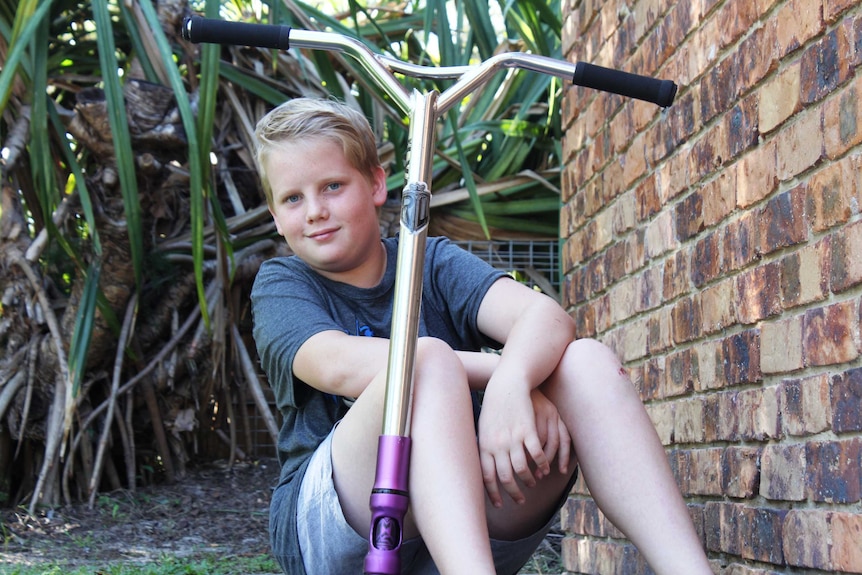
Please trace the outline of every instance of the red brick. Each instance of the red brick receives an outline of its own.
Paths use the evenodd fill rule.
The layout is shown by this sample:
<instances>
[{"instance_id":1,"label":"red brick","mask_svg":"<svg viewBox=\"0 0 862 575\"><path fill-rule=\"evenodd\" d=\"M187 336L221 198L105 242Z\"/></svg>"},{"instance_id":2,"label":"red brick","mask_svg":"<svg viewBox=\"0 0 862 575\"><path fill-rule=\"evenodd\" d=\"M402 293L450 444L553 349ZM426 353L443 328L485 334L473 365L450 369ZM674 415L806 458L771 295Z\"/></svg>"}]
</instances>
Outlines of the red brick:
<instances>
[{"instance_id":1,"label":"red brick","mask_svg":"<svg viewBox=\"0 0 862 575\"><path fill-rule=\"evenodd\" d=\"M782 538L785 555L785 561L788 566L803 567L825 570L831 569L830 550L830 544L831 536L828 519L828 513L820 510L790 510L785 518L783 527Z\"/></svg>"},{"instance_id":2,"label":"red brick","mask_svg":"<svg viewBox=\"0 0 862 575\"><path fill-rule=\"evenodd\" d=\"M773 193L778 184L777 171L777 148L776 143L773 139L754 148L742 157L736 165L737 205L741 208L745 208L759 201Z\"/></svg>"},{"instance_id":3,"label":"red brick","mask_svg":"<svg viewBox=\"0 0 862 575\"><path fill-rule=\"evenodd\" d=\"M830 399L830 387L828 375L822 374L805 378L785 380L781 385L782 424L784 433L790 436L806 436L822 432L829 429L832 425L832 415Z\"/></svg>"},{"instance_id":4,"label":"red brick","mask_svg":"<svg viewBox=\"0 0 862 575\"><path fill-rule=\"evenodd\" d=\"M814 231L821 232L837 225L846 223L852 215L854 207L857 188L854 167L850 159L846 158L829 164L821 170L812 175L806 183L808 203L806 210L809 215L811 226Z\"/></svg>"},{"instance_id":5,"label":"red brick","mask_svg":"<svg viewBox=\"0 0 862 575\"><path fill-rule=\"evenodd\" d=\"M777 150L777 175L780 181L789 180L812 166L821 158L823 150L823 134L821 116L819 108L805 110L796 115L792 123L782 129L776 134Z\"/></svg>"},{"instance_id":6,"label":"red brick","mask_svg":"<svg viewBox=\"0 0 862 575\"><path fill-rule=\"evenodd\" d=\"M827 23L835 22L845 11L854 6L858 5L858 0L824 0L824 11L823 15L824 19Z\"/></svg>"},{"instance_id":7,"label":"red brick","mask_svg":"<svg viewBox=\"0 0 862 575\"><path fill-rule=\"evenodd\" d=\"M813 245L807 245L796 252L787 256L780 261L781 269L781 283L782 305L784 309L790 309L801 305L824 300L828 294L831 261L831 238L828 237Z\"/></svg>"},{"instance_id":8,"label":"red brick","mask_svg":"<svg viewBox=\"0 0 862 575\"><path fill-rule=\"evenodd\" d=\"M649 315L648 327L649 333L647 346L649 354L654 354L662 352L668 349L673 345L672 334L672 329L671 308L664 307Z\"/></svg>"},{"instance_id":9,"label":"red brick","mask_svg":"<svg viewBox=\"0 0 862 575\"><path fill-rule=\"evenodd\" d=\"M676 249L679 244L675 227L674 214L669 211L662 211L657 217L647 224L644 234L644 248L646 257L652 259L664 254L671 250Z\"/></svg>"},{"instance_id":10,"label":"red brick","mask_svg":"<svg viewBox=\"0 0 862 575\"><path fill-rule=\"evenodd\" d=\"M805 214L806 191L803 186L798 186L790 190L770 198L760 212L761 224L760 253L768 254L779 249L803 242L808 238L808 224Z\"/></svg>"},{"instance_id":11,"label":"red brick","mask_svg":"<svg viewBox=\"0 0 862 575\"><path fill-rule=\"evenodd\" d=\"M675 403L674 416L674 429L673 436L676 443L702 443L704 440L704 401L703 397L696 397L692 398L685 398Z\"/></svg>"},{"instance_id":12,"label":"red brick","mask_svg":"<svg viewBox=\"0 0 862 575\"><path fill-rule=\"evenodd\" d=\"M663 267L657 265L644 270L638 277L636 292L637 310L641 312L654 309L662 303L663 279Z\"/></svg>"},{"instance_id":13,"label":"red brick","mask_svg":"<svg viewBox=\"0 0 862 575\"><path fill-rule=\"evenodd\" d=\"M687 485L686 495L722 496L722 467L721 462L722 448L716 448L701 449L689 450L686 460L687 469L684 474L686 478L683 482Z\"/></svg>"},{"instance_id":14,"label":"red brick","mask_svg":"<svg viewBox=\"0 0 862 575\"><path fill-rule=\"evenodd\" d=\"M732 564L722 571L723 575L780 575L780 572L765 569L761 569L739 564Z\"/></svg>"},{"instance_id":15,"label":"red brick","mask_svg":"<svg viewBox=\"0 0 862 575\"><path fill-rule=\"evenodd\" d=\"M858 67L862 62L862 18L856 17L849 17L841 24L853 31L847 34L855 39L851 58L853 65Z\"/></svg>"},{"instance_id":16,"label":"red brick","mask_svg":"<svg viewBox=\"0 0 862 575\"><path fill-rule=\"evenodd\" d=\"M831 278L831 287L833 292L838 293L845 291L862 283L862 239L862 220L839 230L834 233L832 243Z\"/></svg>"},{"instance_id":17,"label":"red brick","mask_svg":"<svg viewBox=\"0 0 862 575\"><path fill-rule=\"evenodd\" d=\"M718 232L712 232L696 242L692 258L691 267L692 281L695 286L699 288L716 279L723 272L722 249L721 242L722 234Z\"/></svg>"},{"instance_id":18,"label":"red brick","mask_svg":"<svg viewBox=\"0 0 862 575\"><path fill-rule=\"evenodd\" d=\"M753 96L745 99L740 103L732 107L724 119L727 124L726 131L728 135L728 154L730 159L735 158L758 143L758 100Z\"/></svg>"},{"instance_id":19,"label":"red brick","mask_svg":"<svg viewBox=\"0 0 862 575\"><path fill-rule=\"evenodd\" d=\"M724 162L728 161L728 138L726 126L722 123L716 123L692 145L690 157L689 174L691 183L694 184L706 178L720 168Z\"/></svg>"},{"instance_id":20,"label":"red brick","mask_svg":"<svg viewBox=\"0 0 862 575\"><path fill-rule=\"evenodd\" d=\"M696 96L692 91L677 97L673 105L673 114L662 125L667 129L662 131L662 136L666 141L661 152L658 152L653 156L655 160L665 157L670 152L677 149L682 143L686 141L700 128L696 114L699 107L697 103Z\"/></svg>"},{"instance_id":21,"label":"red brick","mask_svg":"<svg viewBox=\"0 0 862 575\"><path fill-rule=\"evenodd\" d=\"M699 85L701 108L700 112L702 121L707 122L729 109L738 96L742 87L742 80L737 72L740 67L740 52L732 52L728 56L712 67L705 75Z\"/></svg>"},{"instance_id":22,"label":"red brick","mask_svg":"<svg viewBox=\"0 0 862 575\"><path fill-rule=\"evenodd\" d=\"M806 481L809 498L813 501L831 503L857 503L862 497L862 449L862 438L835 441L813 442L806 444L806 457L808 464Z\"/></svg>"},{"instance_id":23,"label":"red brick","mask_svg":"<svg viewBox=\"0 0 862 575\"><path fill-rule=\"evenodd\" d=\"M783 5L776 14L777 44L778 56L781 57L805 44L809 40L822 32L824 26L822 18L822 0L791 0Z\"/></svg>"},{"instance_id":24,"label":"red brick","mask_svg":"<svg viewBox=\"0 0 862 575\"><path fill-rule=\"evenodd\" d=\"M730 222L725 226L723 242L725 254L723 259L727 266L729 271L737 270L751 263L757 257L758 241L759 236L757 227L758 223L755 212L748 212L743 214L737 219Z\"/></svg>"},{"instance_id":25,"label":"red brick","mask_svg":"<svg viewBox=\"0 0 862 575\"><path fill-rule=\"evenodd\" d=\"M760 366L760 339L758 330L748 330L728 337L723 342L723 350L726 385L736 385L744 383L752 383L760 381L762 377Z\"/></svg>"},{"instance_id":26,"label":"red brick","mask_svg":"<svg viewBox=\"0 0 862 575\"><path fill-rule=\"evenodd\" d=\"M760 441L770 438L776 438L780 436L780 419L778 387L766 387L740 391L737 396L738 422L738 434L741 439L756 440Z\"/></svg>"},{"instance_id":27,"label":"red brick","mask_svg":"<svg viewBox=\"0 0 862 575\"><path fill-rule=\"evenodd\" d=\"M826 101L824 111L824 142L826 155L830 158L835 159L843 154L852 147L862 143L862 97L862 76L859 76L847 86L839 90L837 94Z\"/></svg>"},{"instance_id":28,"label":"red brick","mask_svg":"<svg viewBox=\"0 0 862 575\"><path fill-rule=\"evenodd\" d=\"M608 283L612 285L625 277L628 272L626 268L626 245L622 242L617 242L611 244L602 256L604 260L604 267L606 271L606 276Z\"/></svg>"},{"instance_id":29,"label":"red brick","mask_svg":"<svg viewBox=\"0 0 862 575\"><path fill-rule=\"evenodd\" d=\"M653 400L659 398L661 390L665 387L664 380L666 376L665 367L666 361L664 356L659 356L648 359L645 366L640 394L643 400Z\"/></svg>"},{"instance_id":30,"label":"red brick","mask_svg":"<svg viewBox=\"0 0 862 575\"><path fill-rule=\"evenodd\" d=\"M804 445L794 444L790 445L768 445L763 448L761 463L761 477L760 494L768 500L801 501L805 499L805 485L806 451Z\"/></svg>"},{"instance_id":31,"label":"red brick","mask_svg":"<svg viewBox=\"0 0 862 575\"><path fill-rule=\"evenodd\" d=\"M694 354L692 358L694 367L693 368L697 376L695 380L695 390L702 391L719 388L724 384L723 347L720 341L712 340L710 341L701 341L694 349Z\"/></svg>"},{"instance_id":32,"label":"red brick","mask_svg":"<svg viewBox=\"0 0 862 575\"><path fill-rule=\"evenodd\" d=\"M625 187L629 187L632 183L644 175L647 172L645 138L643 133L636 135L631 145L625 153L619 157L623 168L623 183Z\"/></svg>"},{"instance_id":33,"label":"red brick","mask_svg":"<svg viewBox=\"0 0 862 575\"><path fill-rule=\"evenodd\" d=\"M686 297L676 302L673 306L671 314L673 327L673 341L678 344L694 340L701 336L702 318L699 299L692 297Z\"/></svg>"},{"instance_id":34,"label":"red brick","mask_svg":"<svg viewBox=\"0 0 862 575\"><path fill-rule=\"evenodd\" d=\"M678 237L681 241L685 241L693 237L703 230L704 225L703 210L703 198L700 191L695 191L678 204L675 209L676 215L676 228Z\"/></svg>"},{"instance_id":35,"label":"red brick","mask_svg":"<svg viewBox=\"0 0 862 575\"><path fill-rule=\"evenodd\" d=\"M760 488L760 460L761 448L729 446L725 449L722 458L722 469L723 493L729 497L741 499L748 499L757 494Z\"/></svg>"},{"instance_id":36,"label":"red brick","mask_svg":"<svg viewBox=\"0 0 862 575\"><path fill-rule=\"evenodd\" d=\"M611 326L610 297L607 293L597 298L595 298L590 302L594 310L595 324L597 331L601 333L606 332Z\"/></svg>"},{"instance_id":37,"label":"red brick","mask_svg":"<svg viewBox=\"0 0 862 575\"><path fill-rule=\"evenodd\" d=\"M802 338L802 315L781 320L766 322L761 323L761 368L764 374L787 373L804 368Z\"/></svg>"},{"instance_id":38,"label":"red brick","mask_svg":"<svg viewBox=\"0 0 862 575\"><path fill-rule=\"evenodd\" d=\"M691 392L694 386L694 376L692 362L692 355L691 350L684 350L672 354L667 357L667 376L665 380L666 387L662 391L662 397L670 397L684 395Z\"/></svg>"},{"instance_id":39,"label":"red brick","mask_svg":"<svg viewBox=\"0 0 862 575\"><path fill-rule=\"evenodd\" d=\"M704 225L708 228L722 221L730 215L736 206L737 200L736 194L737 188L736 180L737 170L728 169L720 172L716 178L704 184L702 188Z\"/></svg>"},{"instance_id":40,"label":"red brick","mask_svg":"<svg viewBox=\"0 0 862 575\"><path fill-rule=\"evenodd\" d=\"M643 221L647 220L660 211L662 207L661 200L658 193L655 176L651 176L644 179L635 189L635 194L637 210L637 217L639 221Z\"/></svg>"},{"instance_id":41,"label":"red brick","mask_svg":"<svg viewBox=\"0 0 862 575\"><path fill-rule=\"evenodd\" d=\"M779 262L771 262L746 271L736 277L736 292L738 304L737 317L740 324L752 324L771 316L778 314L782 312L780 275L781 269Z\"/></svg>"},{"instance_id":42,"label":"red brick","mask_svg":"<svg viewBox=\"0 0 862 575\"><path fill-rule=\"evenodd\" d=\"M859 356L859 345L856 340L857 324L857 307L855 302L848 301L806 311L803 326L803 341L806 364L813 366L830 365L852 361Z\"/></svg>"},{"instance_id":43,"label":"red brick","mask_svg":"<svg viewBox=\"0 0 862 575\"><path fill-rule=\"evenodd\" d=\"M739 431L739 424L738 391L720 393L714 406L710 401L714 396L710 396L707 402L706 409L711 413L713 408L718 420L715 433L716 439L720 441L738 441L741 437ZM707 428L707 437L711 431Z\"/></svg>"},{"instance_id":44,"label":"red brick","mask_svg":"<svg viewBox=\"0 0 862 575\"><path fill-rule=\"evenodd\" d=\"M678 195L688 188L689 184L689 163L688 154L681 150L656 169L657 177L657 187L661 201L664 204Z\"/></svg>"},{"instance_id":45,"label":"red brick","mask_svg":"<svg viewBox=\"0 0 862 575\"><path fill-rule=\"evenodd\" d=\"M737 320L736 311L738 302L735 287L735 282L730 278L703 289L701 293L701 304L703 328L703 334L715 333L735 324Z\"/></svg>"},{"instance_id":46,"label":"red brick","mask_svg":"<svg viewBox=\"0 0 862 575\"><path fill-rule=\"evenodd\" d=\"M581 206L581 225L588 223L596 213L605 207L604 192L604 181L600 178L594 179L583 185L578 188L582 190L583 200Z\"/></svg>"},{"instance_id":47,"label":"red brick","mask_svg":"<svg viewBox=\"0 0 862 575\"><path fill-rule=\"evenodd\" d=\"M850 48L845 28L839 27L834 29L818 41L806 49L802 56L801 63L801 77L802 99L803 105L818 101L831 92L839 85L845 82L850 76L852 72L849 60L840 55L849 53Z\"/></svg>"},{"instance_id":48,"label":"red brick","mask_svg":"<svg viewBox=\"0 0 862 575\"><path fill-rule=\"evenodd\" d=\"M586 265L588 282L587 284L590 294L595 294L603 292L608 286L607 276L605 268L605 258L598 257L590 260Z\"/></svg>"},{"instance_id":49,"label":"red brick","mask_svg":"<svg viewBox=\"0 0 862 575\"><path fill-rule=\"evenodd\" d=\"M712 502L706 502L704 518L707 550L714 552L726 553L730 555L740 555L741 542L740 525L745 508L740 504Z\"/></svg>"},{"instance_id":50,"label":"red brick","mask_svg":"<svg viewBox=\"0 0 862 575\"><path fill-rule=\"evenodd\" d=\"M674 441L674 412L675 402L665 402L661 403L652 403L644 406L655 428L661 442L665 446L671 445Z\"/></svg>"},{"instance_id":51,"label":"red brick","mask_svg":"<svg viewBox=\"0 0 862 575\"><path fill-rule=\"evenodd\" d=\"M759 113L758 126L760 133L767 134L780 125L800 109L800 94L801 72L798 62L787 67L779 74L767 82L758 92L759 102Z\"/></svg>"},{"instance_id":52,"label":"red brick","mask_svg":"<svg viewBox=\"0 0 862 575\"><path fill-rule=\"evenodd\" d=\"M787 512L782 510L759 508L750 508L746 507L743 512L743 517L740 522L741 531L740 536L741 557L748 559L780 565L784 563L783 547L776 543L782 540L782 531L784 519Z\"/></svg>"},{"instance_id":53,"label":"red brick","mask_svg":"<svg viewBox=\"0 0 862 575\"><path fill-rule=\"evenodd\" d=\"M862 368L856 368L839 375L835 375L832 379L830 406L832 410L832 428L837 433L857 431L862 431Z\"/></svg>"},{"instance_id":54,"label":"red brick","mask_svg":"<svg viewBox=\"0 0 862 575\"><path fill-rule=\"evenodd\" d=\"M613 230L615 234L622 234L635 228L637 224L636 203L636 199L633 191L629 190L619 197L612 207L614 215L613 220Z\"/></svg>"},{"instance_id":55,"label":"red brick","mask_svg":"<svg viewBox=\"0 0 862 575\"><path fill-rule=\"evenodd\" d=\"M850 573L862 573L862 523L862 514L856 513L833 513L829 515L832 532L832 545L830 553L832 568L838 571Z\"/></svg>"},{"instance_id":56,"label":"red brick","mask_svg":"<svg viewBox=\"0 0 862 575\"><path fill-rule=\"evenodd\" d=\"M689 273L689 263L687 250L679 250L667 258L664 263L663 286L663 298L666 300L672 300L688 292L690 288Z\"/></svg>"},{"instance_id":57,"label":"red brick","mask_svg":"<svg viewBox=\"0 0 862 575\"><path fill-rule=\"evenodd\" d=\"M738 72L740 76L741 90L745 91L761 82L761 80L776 69L779 63L775 50L765 49L776 45L776 27L771 25L750 27L748 36L741 41L737 49L739 55L738 60ZM757 131L756 125L753 131Z\"/></svg>"},{"instance_id":58,"label":"red brick","mask_svg":"<svg viewBox=\"0 0 862 575\"><path fill-rule=\"evenodd\" d=\"M646 252L645 241L646 233L644 229L639 229L634 233L629 235L626 239L626 270L631 273L641 268L646 263Z\"/></svg>"}]
</instances>

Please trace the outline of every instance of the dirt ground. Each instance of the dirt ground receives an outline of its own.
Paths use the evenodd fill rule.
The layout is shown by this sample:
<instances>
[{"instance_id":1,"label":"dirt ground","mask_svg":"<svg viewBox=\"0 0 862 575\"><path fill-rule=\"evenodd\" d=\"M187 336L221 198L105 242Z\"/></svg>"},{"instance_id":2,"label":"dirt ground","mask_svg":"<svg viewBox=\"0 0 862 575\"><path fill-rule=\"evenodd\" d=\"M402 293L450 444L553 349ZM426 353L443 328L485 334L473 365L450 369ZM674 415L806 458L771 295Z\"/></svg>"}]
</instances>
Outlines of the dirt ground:
<instances>
[{"instance_id":1,"label":"dirt ground","mask_svg":"<svg viewBox=\"0 0 862 575\"><path fill-rule=\"evenodd\" d=\"M24 565L58 563L73 565L100 563L154 561L166 555L198 557L207 553L255 556L269 551L267 527L270 496L278 474L276 460L264 460L253 463L237 463L232 466L213 464L190 469L186 477L172 485L156 485L139 489L134 493L124 491L100 495L91 511L86 504L64 507L32 517L23 509L2 509L2 545L0 549L0 573L3 565Z\"/></svg>"},{"instance_id":2,"label":"dirt ground","mask_svg":"<svg viewBox=\"0 0 862 575\"><path fill-rule=\"evenodd\" d=\"M62 564L72 566L119 563L153 562L165 556L198 558L214 552L221 556L256 556L269 552L267 524L270 496L278 475L277 461L270 459L247 463L236 463L232 466L212 464L189 469L186 477L172 485L160 484L138 489L135 493L123 491L99 495L92 510L85 504L64 507L32 517L23 509L1 509L0 544L0 574L4 565ZM560 573L560 531L554 528L521 573Z\"/></svg>"}]
</instances>

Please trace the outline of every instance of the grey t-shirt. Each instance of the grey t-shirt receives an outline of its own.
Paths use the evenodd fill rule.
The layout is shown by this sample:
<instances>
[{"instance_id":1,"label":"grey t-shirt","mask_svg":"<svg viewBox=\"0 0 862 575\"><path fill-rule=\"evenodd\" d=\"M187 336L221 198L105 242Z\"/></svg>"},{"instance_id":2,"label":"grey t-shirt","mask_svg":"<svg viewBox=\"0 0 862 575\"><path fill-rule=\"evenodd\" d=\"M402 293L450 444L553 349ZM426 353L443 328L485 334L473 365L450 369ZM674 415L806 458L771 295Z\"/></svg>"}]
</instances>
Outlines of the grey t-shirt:
<instances>
[{"instance_id":1,"label":"grey t-shirt","mask_svg":"<svg viewBox=\"0 0 862 575\"><path fill-rule=\"evenodd\" d=\"M387 255L386 271L379 285L367 290L323 278L296 256L269 259L260 267L251 295L255 340L262 366L267 375L283 420L278 441L278 458L282 468L279 486L273 495L270 524L273 553L287 573L304 573L296 533L296 505L301 479L310 456L347 410L347 403L340 398L320 392L294 376L292 366L297 351L308 338L322 331L339 330L351 335L389 338L397 254L397 237L383 240ZM490 286L505 274L443 238L429 238L426 247L419 335L436 337L445 341L454 349L475 352L483 346L498 346L481 334L477 327L477 317L480 304Z\"/></svg>"}]
</instances>

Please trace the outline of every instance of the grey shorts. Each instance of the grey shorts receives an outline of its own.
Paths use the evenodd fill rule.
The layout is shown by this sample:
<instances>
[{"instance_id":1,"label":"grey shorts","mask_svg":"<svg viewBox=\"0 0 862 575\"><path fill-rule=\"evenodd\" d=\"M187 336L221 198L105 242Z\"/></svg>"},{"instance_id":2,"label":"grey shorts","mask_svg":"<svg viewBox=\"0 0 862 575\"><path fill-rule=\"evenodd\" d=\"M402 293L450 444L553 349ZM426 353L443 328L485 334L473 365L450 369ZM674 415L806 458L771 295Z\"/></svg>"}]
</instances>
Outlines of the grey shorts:
<instances>
[{"instance_id":1,"label":"grey shorts","mask_svg":"<svg viewBox=\"0 0 862 575\"><path fill-rule=\"evenodd\" d=\"M368 549L367 537L359 534L348 524L343 514L332 479L331 450L332 431L313 454L301 483L298 504L297 531L304 565L307 572L314 575L341 575L363 572L364 557ZM497 573L514 575L530 558L550 529L552 520L542 529L528 537L515 541L490 540ZM403 541L401 548L402 573L415 575L439 575L427 549L420 538Z\"/></svg>"}]
</instances>

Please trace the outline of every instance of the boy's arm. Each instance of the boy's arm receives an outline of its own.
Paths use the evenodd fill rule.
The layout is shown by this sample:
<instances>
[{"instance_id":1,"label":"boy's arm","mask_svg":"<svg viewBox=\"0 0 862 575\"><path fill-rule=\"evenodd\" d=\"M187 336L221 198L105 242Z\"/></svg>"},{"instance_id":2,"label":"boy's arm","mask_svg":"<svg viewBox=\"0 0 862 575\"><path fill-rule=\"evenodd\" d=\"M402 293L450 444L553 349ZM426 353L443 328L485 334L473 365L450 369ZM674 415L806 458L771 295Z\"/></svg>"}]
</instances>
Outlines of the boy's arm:
<instances>
[{"instance_id":1,"label":"boy's arm","mask_svg":"<svg viewBox=\"0 0 862 575\"><path fill-rule=\"evenodd\" d=\"M320 391L346 397L358 397L374 377L387 366L389 339L361 336L352 336L336 330L320 332L309 338L299 349L294 359L293 370L298 378ZM477 390L484 389L500 359L496 354L457 351L457 354L465 368L471 388Z\"/></svg>"},{"instance_id":2,"label":"boy's arm","mask_svg":"<svg viewBox=\"0 0 862 575\"><path fill-rule=\"evenodd\" d=\"M350 398L357 398L377 374L386 367L389 341L383 338L348 335L337 330L321 331L307 339L300 347L295 356L292 367L295 376L314 388L327 393Z\"/></svg>"},{"instance_id":3,"label":"boy's arm","mask_svg":"<svg viewBox=\"0 0 862 575\"><path fill-rule=\"evenodd\" d=\"M485 392L479 425L480 456L487 492L493 504L502 505L497 479L517 503L525 499L515 480L516 476L529 486L535 485L535 478L529 467L529 458L536 464L539 476L550 472L550 462L544 453L536 426L530 392L543 383L553 373L575 333L574 322L554 300L515 281L502 279L494 283L481 303L478 318L479 329L486 335L505 344L498 365L489 381Z\"/></svg>"}]
</instances>

